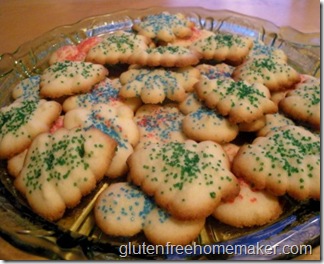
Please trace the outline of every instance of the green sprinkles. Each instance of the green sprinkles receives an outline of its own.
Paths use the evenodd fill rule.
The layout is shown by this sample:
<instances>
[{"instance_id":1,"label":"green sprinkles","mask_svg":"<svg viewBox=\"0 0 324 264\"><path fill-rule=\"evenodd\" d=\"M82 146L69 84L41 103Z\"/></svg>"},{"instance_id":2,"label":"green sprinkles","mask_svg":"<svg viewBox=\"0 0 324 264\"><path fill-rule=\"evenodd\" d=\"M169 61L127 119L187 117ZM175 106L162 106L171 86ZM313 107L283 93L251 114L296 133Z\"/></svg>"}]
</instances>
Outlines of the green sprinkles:
<instances>
[{"instance_id":1,"label":"green sprinkles","mask_svg":"<svg viewBox=\"0 0 324 264\"><path fill-rule=\"evenodd\" d=\"M67 134L63 136L63 138L58 141L53 134L48 134L48 142L44 144L47 148L40 147L33 149L30 158L31 162L28 165L24 180L29 193L37 189L41 190L42 186L41 181L42 175L46 175L46 181L49 182L53 181L57 186L59 181L66 180L68 179L74 169L81 167L85 170L89 170L89 164L85 161L85 157L91 157L92 153L86 153L84 147L86 140L82 134L72 135ZM84 178L84 182L89 179ZM73 186L77 186L76 182Z\"/></svg>"}]
</instances>

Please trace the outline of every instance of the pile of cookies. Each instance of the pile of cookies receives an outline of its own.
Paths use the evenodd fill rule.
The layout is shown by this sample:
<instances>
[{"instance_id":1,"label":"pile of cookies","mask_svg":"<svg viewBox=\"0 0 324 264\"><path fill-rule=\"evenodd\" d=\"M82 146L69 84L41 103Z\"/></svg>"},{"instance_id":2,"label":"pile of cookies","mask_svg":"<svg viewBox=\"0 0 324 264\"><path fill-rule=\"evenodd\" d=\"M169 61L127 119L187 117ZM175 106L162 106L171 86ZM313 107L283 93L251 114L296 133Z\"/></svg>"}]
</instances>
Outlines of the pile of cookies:
<instances>
[{"instance_id":1,"label":"pile of cookies","mask_svg":"<svg viewBox=\"0 0 324 264\"><path fill-rule=\"evenodd\" d=\"M76 45L63 46L51 55L48 67L42 73L21 81L12 91L13 103L0 109L0 158L8 161L8 171L14 178L14 185L25 197L33 211L49 221L56 221L63 217L67 208L73 208L104 179L112 179L111 183L98 197L93 210L96 223L106 235L130 237L143 232L152 244L188 244L199 235L208 217L213 217L226 224L237 227L247 227L264 225L276 220L284 210L279 197L288 195L297 200L320 199L320 138L318 134L320 127L320 81L314 77L299 73L289 65L283 51L264 45L261 41L244 36L212 32L199 28L182 14L162 13L145 16L129 30L89 38ZM127 65L126 69L116 76L110 75L110 69L116 65ZM242 142L246 135L253 140Z\"/></svg>"}]
</instances>

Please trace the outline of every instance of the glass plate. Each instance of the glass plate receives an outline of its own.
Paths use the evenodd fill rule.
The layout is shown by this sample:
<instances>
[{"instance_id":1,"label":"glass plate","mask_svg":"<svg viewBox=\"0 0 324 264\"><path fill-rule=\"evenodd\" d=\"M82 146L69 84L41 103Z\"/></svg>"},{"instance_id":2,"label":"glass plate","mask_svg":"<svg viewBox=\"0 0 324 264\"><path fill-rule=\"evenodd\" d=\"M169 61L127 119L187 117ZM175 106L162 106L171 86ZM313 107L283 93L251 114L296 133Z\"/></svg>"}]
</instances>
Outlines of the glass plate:
<instances>
[{"instance_id":1,"label":"glass plate","mask_svg":"<svg viewBox=\"0 0 324 264\"><path fill-rule=\"evenodd\" d=\"M64 45L71 44L76 44L88 37L103 35L118 30L127 30L132 28L133 23L145 15L167 11L171 13L182 12L200 28L204 28L216 32L228 32L243 35L262 40L267 45L282 49L288 55L290 64L301 73L313 75L319 77L320 73L320 33L304 34L289 27L278 27L267 21L224 10L213 11L197 7L181 7L173 8L156 7L147 9L137 10L133 9L89 18L80 21L75 24L56 28L38 38L19 47L15 53L0 55L0 107L11 102L11 90L19 81L28 77L39 74L48 66L47 60L53 51ZM53 259L80 260L92 259L97 260L124 259L119 250L119 245L138 245L146 241L142 234L129 238L114 238L104 235L95 225L92 210L95 198L109 183L104 181L100 183L97 189L83 199L79 206L66 212L63 218L55 223L51 223L39 217L32 212L26 202L13 187L11 178L7 173L5 161L0 161L0 235L15 246L31 253ZM196 248L196 252L189 254L177 254L180 252L159 252L153 255L143 254L138 250L127 256L127 259L234 259L285 259L295 257L295 254L285 254L285 245L292 246L293 253L302 252L320 244L320 202L310 201L303 203L298 203L287 197L282 197L285 209L285 213L276 221L268 225L257 228L249 228L241 229L230 227L208 218L205 227L194 244L201 246ZM249 250L249 254L244 254L241 249L245 245ZM277 248L269 253L268 248ZM236 251L228 250L236 247Z\"/></svg>"}]
</instances>

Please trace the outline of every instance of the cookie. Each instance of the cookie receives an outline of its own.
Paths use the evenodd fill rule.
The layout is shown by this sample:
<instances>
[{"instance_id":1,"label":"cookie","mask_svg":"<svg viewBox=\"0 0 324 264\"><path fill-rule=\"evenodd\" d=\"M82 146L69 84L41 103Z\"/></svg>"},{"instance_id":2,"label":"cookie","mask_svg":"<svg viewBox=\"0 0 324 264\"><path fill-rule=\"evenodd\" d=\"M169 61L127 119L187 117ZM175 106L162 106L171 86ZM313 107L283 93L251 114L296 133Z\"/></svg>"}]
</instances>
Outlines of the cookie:
<instances>
[{"instance_id":1,"label":"cookie","mask_svg":"<svg viewBox=\"0 0 324 264\"><path fill-rule=\"evenodd\" d=\"M0 108L0 159L10 158L26 149L30 145L32 141L38 134L49 131L50 128L53 122L57 119L61 112L61 105L58 103L53 101L39 100L23 100L19 99L7 106Z\"/></svg>"},{"instance_id":2,"label":"cookie","mask_svg":"<svg viewBox=\"0 0 324 264\"><path fill-rule=\"evenodd\" d=\"M12 93L12 99L16 99L20 98L24 100L38 100L40 99L39 95L40 87L40 75L36 75L25 79L21 81L13 88Z\"/></svg>"},{"instance_id":3,"label":"cookie","mask_svg":"<svg viewBox=\"0 0 324 264\"><path fill-rule=\"evenodd\" d=\"M254 132L258 131L263 128L264 128L266 124L266 120L265 116L262 116L262 117L251 122L243 122L238 124L239 131L244 132Z\"/></svg>"},{"instance_id":4,"label":"cookie","mask_svg":"<svg viewBox=\"0 0 324 264\"><path fill-rule=\"evenodd\" d=\"M188 69L191 74L188 73L187 68L178 71L174 71L167 69L155 68L157 69L131 69L121 74L120 79L122 86L120 90L119 95L125 98L129 98L140 97L144 104L155 104L162 103L166 98L172 101L180 102L184 100L188 92L193 91L193 85L198 81L197 77L199 74L197 70L192 68Z\"/></svg>"},{"instance_id":5,"label":"cookie","mask_svg":"<svg viewBox=\"0 0 324 264\"><path fill-rule=\"evenodd\" d=\"M14 182L14 186L24 195L33 211L44 218L50 221L55 221L61 218L64 214L66 208L73 208L80 202L81 198L89 193L95 188L98 181L101 180L111 161L116 145L115 141L97 129L92 129L85 131L78 129L69 130L62 128L53 133L43 133L34 139L27 153L23 168Z\"/></svg>"},{"instance_id":6,"label":"cookie","mask_svg":"<svg viewBox=\"0 0 324 264\"><path fill-rule=\"evenodd\" d=\"M139 108L134 116L134 120L137 125L139 129L140 137L139 144L135 147L138 148L148 143L159 143L166 143L171 141L184 142L187 138L183 132L181 127L184 116L179 110L177 106L173 104L165 105L151 105L147 104L149 105L144 105Z\"/></svg>"},{"instance_id":7,"label":"cookie","mask_svg":"<svg viewBox=\"0 0 324 264\"><path fill-rule=\"evenodd\" d=\"M197 141L204 141L209 140L214 141L221 144L232 141L237 137L239 130L237 125L231 123L224 117L212 109L207 108L202 106L197 110L185 116L182 123L182 127L183 131L188 138Z\"/></svg>"},{"instance_id":8,"label":"cookie","mask_svg":"<svg viewBox=\"0 0 324 264\"><path fill-rule=\"evenodd\" d=\"M126 182L121 182L112 184L101 193L97 199L94 208L94 212L95 220L100 229L105 233L112 236L121 236L128 237L133 236L143 231L149 241L154 244L163 245L169 243L177 245L184 245L189 243L197 237L204 225L205 220L180 221L171 216L165 211L157 206L153 200L142 192L138 187Z\"/></svg>"},{"instance_id":9,"label":"cookie","mask_svg":"<svg viewBox=\"0 0 324 264\"><path fill-rule=\"evenodd\" d=\"M321 94L320 80L314 77L310 76L304 76L303 78L304 80L296 85L294 90L290 91L286 94L286 97L279 102L279 109L285 114L295 120L304 122L314 128L320 130L320 122Z\"/></svg>"},{"instance_id":10,"label":"cookie","mask_svg":"<svg viewBox=\"0 0 324 264\"><path fill-rule=\"evenodd\" d=\"M265 115L265 126L261 129L257 131L257 136L264 136L271 131L275 130L280 127L288 125L295 125L295 123L290 119L284 116L283 114L279 113L274 113L276 114L271 114Z\"/></svg>"},{"instance_id":11,"label":"cookie","mask_svg":"<svg viewBox=\"0 0 324 264\"><path fill-rule=\"evenodd\" d=\"M200 108L204 105L202 103L199 99L196 93L194 92L190 93L189 93L185 99L185 100L180 103L179 104L179 109L182 113L186 115L198 110Z\"/></svg>"},{"instance_id":12,"label":"cookie","mask_svg":"<svg viewBox=\"0 0 324 264\"><path fill-rule=\"evenodd\" d=\"M240 188L240 194L231 201L223 202L217 207L213 213L213 217L226 224L236 227L241 228L246 227L261 226L269 223L279 218L283 211L282 205L281 205L278 197L270 194L268 192L255 190L248 184L243 180L239 178Z\"/></svg>"},{"instance_id":13,"label":"cookie","mask_svg":"<svg viewBox=\"0 0 324 264\"><path fill-rule=\"evenodd\" d=\"M14 156L7 160L7 168L10 175L15 178L18 177L18 176L22 169L24 164L24 162L27 152L28 149L25 149L25 150L18 154Z\"/></svg>"},{"instance_id":14,"label":"cookie","mask_svg":"<svg viewBox=\"0 0 324 264\"><path fill-rule=\"evenodd\" d=\"M231 163L232 163L234 159L240 148L241 147L237 145L232 143L224 143L226 144L222 144L222 147L225 152L226 153L228 158L230 162Z\"/></svg>"},{"instance_id":15,"label":"cookie","mask_svg":"<svg viewBox=\"0 0 324 264\"><path fill-rule=\"evenodd\" d=\"M168 42L170 44L175 46L188 47L194 42L199 40L200 39L206 38L215 34L211 31L207 30L198 28L195 26L192 28L191 29L192 33L190 36L182 38L176 38L172 41Z\"/></svg>"},{"instance_id":16,"label":"cookie","mask_svg":"<svg viewBox=\"0 0 324 264\"><path fill-rule=\"evenodd\" d=\"M234 69L235 68L224 63L220 63L220 64L213 65L205 64L201 64L195 67L200 71L201 76L204 76L208 78L209 79L217 79L225 77L231 77L231 75Z\"/></svg>"},{"instance_id":17,"label":"cookie","mask_svg":"<svg viewBox=\"0 0 324 264\"><path fill-rule=\"evenodd\" d=\"M49 59L49 64L51 65L57 62L72 61L85 61L86 56L90 49L102 41L102 38L97 36L93 36L95 37L91 37L87 38L76 45L65 45L59 48L51 54L50 58Z\"/></svg>"},{"instance_id":18,"label":"cookie","mask_svg":"<svg viewBox=\"0 0 324 264\"><path fill-rule=\"evenodd\" d=\"M291 89L292 86L300 81L300 76L298 72L292 67L285 62L281 60L274 56L259 55L261 56L256 56L247 60L237 67L235 69L232 75L233 79L237 81L240 80L244 80L252 83L257 82L262 84L266 86L271 92L280 91L284 90Z\"/></svg>"},{"instance_id":19,"label":"cookie","mask_svg":"<svg viewBox=\"0 0 324 264\"><path fill-rule=\"evenodd\" d=\"M151 39L156 39L165 42L169 42L173 41L178 38L184 38L192 36L192 28L194 27L194 23L187 19L183 14L179 13L175 14L171 14L168 12L162 12L160 13L146 16L141 19L141 21L135 22L132 28L139 34L147 37Z\"/></svg>"},{"instance_id":20,"label":"cookie","mask_svg":"<svg viewBox=\"0 0 324 264\"><path fill-rule=\"evenodd\" d=\"M91 48L88 53L85 60L89 62L101 64L108 64L127 63L130 55L137 51L146 50L150 45L151 40L143 36L135 34L130 32L122 31L118 31L103 37L101 42Z\"/></svg>"},{"instance_id":21,"label":"cookie","mask_svg":"<svg viewBox=\"0 0 324 264\"><path fill-rule=\"evenodd\" d=\"M320 200L320 139L309 131L299 126L283 126L269 133L264 137L259 137L254 140L252 144L247 144L241 147L233 162L232 170L235 175L244 179L254 187L259 190L266 190L277 196L287 194L298 200L313 199Z\"/></svg>"},{"instance_id":22,"label":"cookie","mask_svg":"<svg viewBox=\"0 0 324 264\"><path fill-rule=\"evenodd\" d=\"M287 93L293 89L288 89L290 90L279 91L271 92L271 100L277 105L279 105L279 102L283 99L285 98Z\"/></svg>"},{"instance_id":23,"label":"cookie","mask_svg":"<svg viewBox=\"0 0 324 264\"><path fill-rule=\"evenodd\" d=\"M284 51L273 46L268 45L264 44L265 43L258 39L253 41L253 46L249 53L248 57L247 58L257 57L261 55L262 56L271 56L275 58L284 62L288 62L288 58Z\"/></svg>"},{"instance_id":24,"label":"cookie","mask_svg":"<svg viewBox=\"0 0 324 264\"><path fill-rule=\"evenodd\" d=\"M253 42L251 38L230 34L221 33L217 33L202 39L197 40L190 45L190 48L196 51L202 55L203 59L210 60L215 60L219 62L227 62L227 63L235 66L241 64L245 58L248 54L253 45Z\"/></svg>"},{"instance_id":25,"label":"cookie","mask_svg":"<svg viewBox=\"0 0 324 264\"><path fill-rule=\"evenodd\" d=\"M277 112L277 107L270 99L270 94L268 89L263 85L259 83L255 83L251 84L247 82L243 81L236 82L229 78L224 79L216 79L212 80L204 79L200 80L195 86L198 97L210 108L215 108L222 116L227 116L230 122L235 124L240 123L250 123L261 118L266 114Z\"/></svg>"},{"instance_id":26,"label":"cookie","mask_svg":"<svg viewBox=\"0 0 324 264\"><path fill-rule=\"evenodd\" d=\"M7 168L10 175L14 177L17 177L21 171L24 165L25 158L27 154L28 148L22 152L12 157L7 160ZM51 127L49 131L51 133L53 133L59 129L63 127L64 117L65 116L61 115L55 120Z\"/></svg>"},{"instance_id":27,"label":"cookie","mask_svg":"<svg viewBox=\"0 0 324 264\"><path fill-rule=\"evenodd\" d=\"M95 84L103 80L108 74L108 70L102 65L85 62L67 61L62 62L58 62L51 65L50 67L46 68L41 76L40 85L40 96L48 98L58 98L63 96L67 96L76 94L89 92Z\"/></svg>"},{"instance_id":28,"label":"cookie","mask_svg":"<svg viewBox=\"0 0 324 264\"><path fill-rule=\"evenodd\" d=\"M172 45L165 46L161 46L138 51L133 53L129 58L127 62L130 64L135 64L137 65L153 67L153 66L172 67L185 67L198 64L201 56L198 52L189 49L185 47L176 46Z\"/></svg>"},{"instance_id":29,"label":"cookie","mask_svg":"<svg viewBox=\"0 0 324 264\"><path fill-rule=\"evenodd\" d=\"M116 152L115 152L111 163L105 175L111 178L116 178L124 175L128 170L126 160L133 151L133 147L138 143L139 137L139 131L133 119L134 113L129 107L118 101L105 104L96 104L91 109L79 108L70 111L65 115L64 122L64 127L68 129L76 127L81 127L87 130L94 127L100 130L114 139L118 143Z\"/></svg>"},{"instance_id":30,"label":"cookie","mask_svg":"<svg viewBox=\"0 0 324 264\"><path fill-rule=\"evenodd\" d=\"M156 204L165 209L173 216L178 219L185 220L202 219L210 215L219 204L223 200L229 199L239 193L239 187L236 178L231 172L228 159L221 146L214 142L208 141L197 143L191 140L187 140L183 143L177 142L171 142L163 144L153 143L146 145L142 148L137 148L128 160L130 180L147 194L154 197Z\"/></svg>"},{"instance_id":31,"label":"cookie","mask_svg":"<svg viewBox=\"0 0 324 264\"><path fill-rule=\"evenodd\" d=\"M100 83L96 84L90 92L69 97L64 101L63 106L63 110L66 112L76 108L85 108L89 109L95 104L103 103L107 103L117 101L125 103L127 105L134 111L141 105L141 100L138 98L132 98L126 99L119 96L119 90L121 85L118 79L113 80L106 78L100 82Z\"/></svg>"}]
</instances>

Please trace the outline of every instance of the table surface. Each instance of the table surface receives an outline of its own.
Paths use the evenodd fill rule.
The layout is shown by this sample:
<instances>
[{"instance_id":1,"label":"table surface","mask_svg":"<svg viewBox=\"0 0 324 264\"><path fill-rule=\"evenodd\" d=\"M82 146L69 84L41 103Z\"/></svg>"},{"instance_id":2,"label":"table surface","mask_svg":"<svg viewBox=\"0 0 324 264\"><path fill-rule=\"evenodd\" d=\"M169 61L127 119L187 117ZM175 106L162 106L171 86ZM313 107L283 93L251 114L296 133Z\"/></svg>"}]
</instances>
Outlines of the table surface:
<instances>
[{"instance_id":1,"label":"table surface","mask_svg":"<svg viewBox=\"0 0 324 264\"><path fill-rule=\"evenodd\" d=\"M0 0L0 30L1 34L0 49L0 54L13 52L22 44L33 39L58 26L70 24L74 23L84 18L99 15L129 8L147 8L153 6L177 7L182 6L197 6L215 10L229 10L271 21L278 26L290 26L304 33L320 32L320 0L211 0L143 0L139 1L129 0L66 0L62 1L52 0L30 0L26 1L16 0ZM44 259L39 257L31 255L12 246L3 239L0 238L0 259L11 260L39 260ZM313 255L307 255L298 257L298 259L320 259L320 248L318 247L313 251Z\"/></svg>"}]
</instances>

